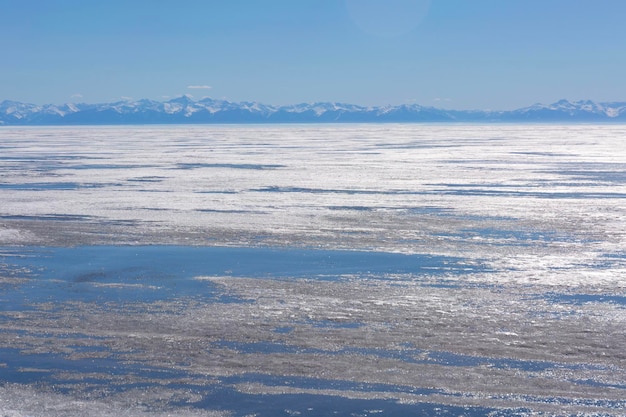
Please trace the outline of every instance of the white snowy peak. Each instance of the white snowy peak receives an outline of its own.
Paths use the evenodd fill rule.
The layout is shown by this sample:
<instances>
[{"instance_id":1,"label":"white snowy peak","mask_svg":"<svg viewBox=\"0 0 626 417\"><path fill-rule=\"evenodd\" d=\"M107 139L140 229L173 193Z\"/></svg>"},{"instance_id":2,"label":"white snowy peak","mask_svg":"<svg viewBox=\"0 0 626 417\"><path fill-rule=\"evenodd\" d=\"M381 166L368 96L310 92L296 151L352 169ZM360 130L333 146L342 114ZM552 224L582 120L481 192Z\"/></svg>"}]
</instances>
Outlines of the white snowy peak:
<instances>
[{"instance_id":1,"label":"white snowy peak","mask_svg":"<svg viewBox=\"0 0 626 417\"><path fill-rule=\"evenodd\" d=\"M539 104L517 110L515 112L526 114L549 113L566 115L571 118L580 117L592 118L595 117L605 117L611 119L626 115L626 102L619 102L599 103L589 100L569 101L571 100L562 99L549 105Z\"/></svg>"}]
</instances>

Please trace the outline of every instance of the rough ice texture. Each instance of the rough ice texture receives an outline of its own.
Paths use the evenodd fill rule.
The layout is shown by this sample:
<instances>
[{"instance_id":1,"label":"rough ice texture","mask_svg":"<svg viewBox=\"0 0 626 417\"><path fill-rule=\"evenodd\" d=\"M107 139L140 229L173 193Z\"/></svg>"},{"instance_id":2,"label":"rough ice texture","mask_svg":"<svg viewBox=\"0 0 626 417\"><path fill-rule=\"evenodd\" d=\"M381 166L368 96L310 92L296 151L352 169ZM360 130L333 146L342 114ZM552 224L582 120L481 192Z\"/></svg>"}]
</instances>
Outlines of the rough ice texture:
<instances>
[{"instance_id":1,"label":"rough ice texture","mask_svg":"<svg viewBox=\"0 0 626 417\"><path fill-rule=\"evenodd\" d=\"M0 348L23 355L56 354L66 363L83 360L112 360L121 374L113 378L105 370L20 368L24 375L55 373L55 382L0 385L0 415L78 415L91 408L103 415L177 412L197 415L240 415L243 411L263 415L315 415L315 411L290 405L268 410L269 397L281 405L286 395L301 395L303 405L315 395L354 400L354 412L381 405L388 415L406 412L400 405L432 404L452 412L564 415L591 414L622 415L626 406L626 311L626 151L626 126L481 125L304 125L300 126L1 128L0 136L0 291L22 294L37 283L34 271L16 270L17 259L28 254L27 246L138 245L175 245L359 250L448 257L467 267L467 273L435 271L297 278L215 275L195 277L225 298L208 300L174 294L160 301L90 303L77 300L54 300L0 310ZM148 294L166 283L101 279L96 275L82 284L98 288L143 288ZM216 386L246 400L265 398L260 407L220 408L208 401L218 395ZM0 356L0 370L16 367Z\"/></svg>"}]
</instances>

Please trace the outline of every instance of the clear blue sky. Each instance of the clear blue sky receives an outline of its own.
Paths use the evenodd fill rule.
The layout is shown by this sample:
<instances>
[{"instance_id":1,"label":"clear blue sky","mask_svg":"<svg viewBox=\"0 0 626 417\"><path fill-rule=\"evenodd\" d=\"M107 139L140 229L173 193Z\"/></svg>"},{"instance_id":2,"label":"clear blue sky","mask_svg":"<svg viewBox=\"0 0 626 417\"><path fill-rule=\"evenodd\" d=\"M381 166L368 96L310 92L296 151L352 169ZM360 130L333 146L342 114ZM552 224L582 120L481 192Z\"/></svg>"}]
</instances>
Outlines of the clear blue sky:
<instances>
[{"instance_id":1,"label":"clear blue sky","mask_svg":"<svg viewBox=\"0 0 626 417\"><path fill-rule=\"evenodd\" d=\"M279 105L318 101L336 101L367 105L415 103L457 109L508 109L565 98L604 101L626 101L626 0L183 0L0 0L0 98L43 104L73 101L93 103L117 100L122 97L164 99L190 93L197 99L208 96L236 101L250 100Z\"/></svg>"}]
</instances>

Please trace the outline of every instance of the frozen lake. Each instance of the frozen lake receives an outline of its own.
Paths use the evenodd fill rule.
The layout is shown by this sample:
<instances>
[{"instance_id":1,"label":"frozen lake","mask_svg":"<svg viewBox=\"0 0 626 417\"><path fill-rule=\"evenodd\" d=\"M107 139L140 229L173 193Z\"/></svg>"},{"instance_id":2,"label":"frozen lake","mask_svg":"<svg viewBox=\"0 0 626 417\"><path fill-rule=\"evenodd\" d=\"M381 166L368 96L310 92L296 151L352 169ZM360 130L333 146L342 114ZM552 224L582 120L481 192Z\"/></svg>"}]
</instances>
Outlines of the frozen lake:
<instances>
[{"instance_id":1,"label":"frozen lake","mask_svg":"<svg viewBox=\"0 0 626 417\"><path fill-rule=\"evenodd\" d=\"M624 415L626 405L626 125L291 125L287 126L225 126L0 128L0 414L9 416L156 415L232 416L409 415Z\"/></svg>"}]
</instances>

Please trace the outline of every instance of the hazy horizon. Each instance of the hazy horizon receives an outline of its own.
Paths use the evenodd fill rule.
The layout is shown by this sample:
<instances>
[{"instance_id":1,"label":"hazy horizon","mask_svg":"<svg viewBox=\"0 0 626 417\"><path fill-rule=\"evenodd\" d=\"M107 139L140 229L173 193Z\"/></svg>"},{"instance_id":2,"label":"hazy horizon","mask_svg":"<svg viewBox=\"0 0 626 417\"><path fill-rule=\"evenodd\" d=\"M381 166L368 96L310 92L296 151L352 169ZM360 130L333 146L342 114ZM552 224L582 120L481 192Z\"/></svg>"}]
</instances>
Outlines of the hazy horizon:
<instances>
[{"instance_id":1,"label":"hazy horizon","mask_svg":"<svg viewBox=\"0 0 626 417\"><path fill-rule=\"evenodd\" d=\"M69 104L99 105L104 104L125 103L133 103L146 100L162 103L181 99L185 97L189 98L192 102L199 102L206 100L224 101L235 104L248 103L255 103L278 108L283 107L303 105L328 104L341 104L361 107L364 108L374 108L397 107L405 105L418 105L424 107L429 107L453 111L482 111L486 112L493 111L508 111L521 109L538 105L549 106L564 101L572 103L577 103L590 101L596 103L603 104L626 103L626 98L617 100L599 101L587 98L576 99L572 99L565 97L549 102L533 101L519 107L509 109L469 107L465 109L461 109L434 104L428 105L420 102L404 103L383 103L367 105L359 103L333 100L325 101L305 101L281 104L270 103L252 99L248 100L230 100L209 96L197 97L191 94L186 93L181 95L157 99L142 97L133 98L131 97L121 97L112 101L90 102L83 100L71 99L61 102L25 102L4 97L0 97L0 103L5 102L12 102L40 106L59 106Z\"/></svg>"}]
</instances>

